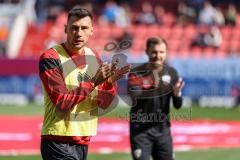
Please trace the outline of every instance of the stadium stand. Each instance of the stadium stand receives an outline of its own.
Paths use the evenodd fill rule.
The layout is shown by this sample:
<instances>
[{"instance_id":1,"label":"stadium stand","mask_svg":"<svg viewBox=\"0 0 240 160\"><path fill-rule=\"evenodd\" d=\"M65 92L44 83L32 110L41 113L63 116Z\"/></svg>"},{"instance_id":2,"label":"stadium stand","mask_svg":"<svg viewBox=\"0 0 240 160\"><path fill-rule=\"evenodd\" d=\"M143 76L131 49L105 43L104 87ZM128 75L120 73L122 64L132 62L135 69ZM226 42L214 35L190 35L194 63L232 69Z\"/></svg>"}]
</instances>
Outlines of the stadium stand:
<instances>
[{"instance_id":1,"label":"stadium stand","mask_svg":"<svg viewBox=\"0 0 240 160\"><path fill-rule=\"evenodd\" d=\"M166 26L161 26L156 30L154 26L149 28L148 26L140 25L134 25L130 27L136 29L130 30L130 34L132 34L134 40L133 45L131 49L132 53L139 54L143 51L144 47L143 43L146 38L154 35L158 35L166 38L169 42L170 52L178 53L183 56L186 54L182 52L187 52L189 51L195 54L203 50L199 47L190 48L190 44L196 32L196 28L192 25L186 26L184 29L180 26L176 25L170 28ZM51 22L47 22L42 26L41 30L37 30L37 26L29 26L27 34L23 42L21 49L19 53L19 57L27 57L31 56L35 57L39 55L41 51L45 49L44 45L45 45L47 39L50 38L48 31L50 31L55 27ZM240 33L237 27L231 28L227 26L221 27L221 32L223 36L223 41L220 47L216 50L207 48L203 49L204 55L205 53L204 51L211 52L216 52L216 57L221 56L217 53L222 52L227 55L229 50L232 48L239 50L239 35ZM124 30L115 26L110 26L108 25L103 27L97 25L94 27L99 29L95 30L95 35L90 44L90 47L102 46L103 47L106 43L111 41L120 35ZM33 39L38 40L33 42Z\"/></svg>"},{"instance_id":2,"label":"stadium stand","mask_svg":"<svg viewBox=\"0 0 240 160\"><path fill-rule=\"evenodd\" d=\"M198 35L202 27L209 39L211 26L199 24L198 19L192 20L182 23L178 18L178 13L177 8L179 3L174 0L167 1L160 0L162 8L161 13L165 15L161 17L162 23L157 22L151 25L147 24L137 23L135 20L137 13L141 11L141 1L135 5L131 1L124 5L118 2L115 5L121 10L130 11L129 16L131 22L126 26L122 26L116 23L117 19L112 22L103 22L101 18L102 11L104 11L105 3L96 5L88 2L82 5L93 9L94 17L94 34L88 45L100 54L101 54L104 61L117 52L126 53L129 62L135 62L139 63L144 62L147 58L144 52L146 39L151 36L160 36L166 38L169 44L169 62L179 68L179 72L188 84L184 89L183 94L192 98L194 101L203 95L208 96L230 96L231 84L238 84L237 76L239 71L236 64L239 56L240 32L238 28L240 27L240 14L235 15L235 23L228 23L222 26L217 26L221 34L220 45L215 47L205 44L201 46L197 45L192 45L194 38ZM37 60L42 52L57 43L63 42L65 37L64 30L64 25L67 19L66 12L72 4L67 4L63 6L57 3L49 6L50 15L33 23L27 23L27 28L25 36L21 44L16 60L27 59L33 59ZM123 41L130 42L128 50L123 49L120 45ZM50 11L53 6L55 11L55 4L65 9L58 9L58 14L53 14L53 11ZM214 76L209 82L209 73L198 75L207 69ZM220 7L223 12L227 9L228 4L221 3ZM205 88L197 93L195 91L197 87ZM106 51L106 49L109 44L114 46ZM154 0L151 3L153 7L157 6ZM225 89L217 92L223 85ZM229 75L228 78L222 77L222 75ZM22 63L23 68L28 67ZM191 4L185 3L191 8ZM195 72L199 74L194 75ZM211 92L216 90L216 92Z\"/></svg>"},{"instance_id":3,"label":"stadium stand","mask_svg":"<svg viewBox=\"0 0 240 160\"><path fill-rule=\"evenodd\" d=\"M132 23L125 28L120 26L113 22L109 23L96 23L94 27L95 29L95 35L89 43L90 46L103 53L103 46L112 41L114 42L122 36L122 34L127 32L133 37L132 46L130 49L130 53L137 55L144 53L144 42L148 37L156 35L166 38L169 43L170 57L192 57L223 58L229 55L232 51L237 52L239 51L239 42L240 32L238 28L240 25L240 15L237 15L236 20L236 25L226 25L218 27L222 36L222 41L219 48L213 48L208 46L204 47L191 47L191 42L198 32L199 23L192 23L192 22L185 24L178 23L177 19L176 8L177 3L169 8L165 1L161 1L161 4L165 10L162 24L154 24L150 25L134 23L134 16L132 18ZM28 30L21 47L18 57L37 57L45 49L56 43L63 41L64 36L63 27L66 21L66 12L62 12L55 20L46 20L40 27L36 24L29 24ZM133 7L133 15L136 15L140 10L140 4L139 7ZM101 11L98 7L97 11L101 13ZM171 10L175 8L175 12ZM152 4L156 3L154 0ZM226 8L222 8L223 11Z\"/></svg>"}]
</instances>

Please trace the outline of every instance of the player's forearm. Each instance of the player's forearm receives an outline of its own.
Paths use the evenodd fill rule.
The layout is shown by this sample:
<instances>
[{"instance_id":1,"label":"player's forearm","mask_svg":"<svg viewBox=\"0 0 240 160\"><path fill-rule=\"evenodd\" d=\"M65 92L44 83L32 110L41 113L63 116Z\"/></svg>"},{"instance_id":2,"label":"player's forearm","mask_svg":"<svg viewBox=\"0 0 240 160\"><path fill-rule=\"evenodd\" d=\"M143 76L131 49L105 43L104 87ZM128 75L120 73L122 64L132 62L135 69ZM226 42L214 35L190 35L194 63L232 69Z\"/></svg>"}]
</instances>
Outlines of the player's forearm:
<instances>
[{"instance_id":1,"label":"player's forearm","mask_svg":"<svg viewBox=\"0 0 240 160\"><path fill-rule=\"evenodd\" d=\"M76 105L83 101L90 96L90 94L93 90L94 89L92 85L88 82L82 82L80 85L80 86L73 90L61 93L57 95L57 101L55 102L55 106L61 110L63 111L67 111L71 109Z\"/></svg>"},{"instance_id":2,"label":"player's forearm","mask_svg":"<svg viewBox=\"0 0 240 160\"><path fill-rule=\"evenodd\" d=\"M87 98L93 90L94 88L91 82L83 82L78 85L80 86L72 90L68 90L62 77L60 72L58 70L52 71L54 70L49 70L39 75L46 91L54 106L56 106L59 110L66 111L74 107L74 106Z\"/></svg>"},{"instance_id":3,"label":"player's forearm","mask_svg":"<svg viewBox=\"0 0 240 160\"><path fill-rule=\"evenodd\" d=\"M100 108L104 108L104 109L109 107L111 104L115 96L116 96L117 88L116 84L112 84L107 82L106 80L102 85L99 85L98 91L98 95L97 97L98 101L98 105Z\"/></svg>"}]
</instances>

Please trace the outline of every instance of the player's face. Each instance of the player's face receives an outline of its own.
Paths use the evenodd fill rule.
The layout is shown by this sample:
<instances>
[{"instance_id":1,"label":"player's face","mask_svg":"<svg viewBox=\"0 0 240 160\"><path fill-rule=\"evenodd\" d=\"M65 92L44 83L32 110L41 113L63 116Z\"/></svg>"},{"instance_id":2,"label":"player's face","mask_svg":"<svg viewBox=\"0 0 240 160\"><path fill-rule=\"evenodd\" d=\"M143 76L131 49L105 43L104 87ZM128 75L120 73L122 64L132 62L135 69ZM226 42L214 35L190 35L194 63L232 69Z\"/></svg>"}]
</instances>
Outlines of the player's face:
<instances>
[{"instance_id":1,"label":"player's face","mask_svg":"<svg viewBox=\"0 0 240 160\"><path fill-rule=\"evenodd\" d=\"M149 57L149 61L153 63L162 64L165 62L167 55L167 48L165 44L166 43L160 43L162 44L157 44L152 48L147 51Z\"/></svg>"},{"instance_id":2,"label":"player's face","mask_svg":"<svg viewBox=\"0 0 240 160\"><path fill-rule=\"evenodd\" d=\"M66 26L65 27L65 31L67 35L67 43L72 50L75 51L81 50L87 43L89 39L93 33L93 30L92 21L90 17L85 17L80 19L75 16L71 17L70 18Z\"/></svg>"}]
</instances>

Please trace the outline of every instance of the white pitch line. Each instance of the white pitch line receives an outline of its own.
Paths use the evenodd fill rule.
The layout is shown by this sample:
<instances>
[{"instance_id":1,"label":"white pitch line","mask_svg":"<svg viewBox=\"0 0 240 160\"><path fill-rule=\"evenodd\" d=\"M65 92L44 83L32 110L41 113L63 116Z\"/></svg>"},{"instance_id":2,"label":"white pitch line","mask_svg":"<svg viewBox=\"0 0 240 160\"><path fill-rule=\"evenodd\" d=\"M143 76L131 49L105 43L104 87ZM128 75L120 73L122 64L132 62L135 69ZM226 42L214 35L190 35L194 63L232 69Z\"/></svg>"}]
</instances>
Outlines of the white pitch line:
<instances>
[{"instance_id":1,"label":"white pitch line","mask_svg":"<svg viewBox=\"0 0 240 160\"><path fill-rule=\"evenodd\" d=\"M20 150L0 150L0 156L6 156L11 155L11 156L26 155L38 155L40 154L40 150L38 149L22 149Z\"/></svg>"},{"instance_id":2,"label":"white pitch line","mask_svg":"<svg viewBox=\"0 0 240 160\"><path fill-rule=\"evenodd\" d=\"M3 133L4 132L0 133L0 141L28 141L32 140L32 135L29 133L7 133L9 132Z\"/></svg>"}]
</instances>

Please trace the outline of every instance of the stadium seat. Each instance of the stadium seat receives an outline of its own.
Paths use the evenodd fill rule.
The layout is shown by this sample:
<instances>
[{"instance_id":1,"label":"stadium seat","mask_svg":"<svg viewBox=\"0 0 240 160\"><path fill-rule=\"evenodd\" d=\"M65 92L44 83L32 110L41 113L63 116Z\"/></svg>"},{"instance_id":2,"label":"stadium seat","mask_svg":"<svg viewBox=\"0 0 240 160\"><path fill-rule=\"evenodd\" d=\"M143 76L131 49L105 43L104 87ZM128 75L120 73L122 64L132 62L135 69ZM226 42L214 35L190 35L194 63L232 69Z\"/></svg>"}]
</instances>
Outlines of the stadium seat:
<instances>
[{"instance_id":1,"label":"stadium seat","mask_svg":"<svg viewBox=\"0 0 240 160\"><path fill-rule=\"evenodd\" d=\"M141 39L147 36L148 28L148 26L144 25L135 25L135 30L134 28L133 33L134 37L138 39L139 37Z\"/></svg>"},{"instance_id":2,"label":"stadium seat","mask_svg":"<svg viewBox=\"0 0 240 160\"><path fill-rule=\"evenodd\" d=\"M188 56L190 52L190 50L189 46L184 45L180 45L178 51L180 53L179 56L184 58Z\"/></svg>"},{"instance_id":3,"label":"stadium seat","mask_svg":"<svg viewBox=\"0 0 240 160\"><path fill-rule=\"evenodd\" d=\"M196 31L196 27L193 25L187 25L185 28L184 26L183 33L184 36L181 37L184 38L186 40L192 40L194 36L195 36L197 32Z\"/></svg>"},{"instance_id":4,"label":"stadium seat","mask_svg":"<svg viewBox=\"0 0 240 160\"><path fill-rule=\"evenodd\" d=\"M210 47L203 48L203 52L202 50L203 54L203 57L206 58L211 59L212 58L216 58L217 56L216 54L215 56L215 51L216 49L211 47Z\"/></svg>"},{"instance_id":5,"label":"stadium seat","mask_svg":"<svg viewBox=\"0 0 240 160\"><path fill-rule=\"evenodd\" d=\"M178 40L168 40L168 47L170 52L177 52L179 48L180 41Z\"/></svg>"},{"instance_id":6,"label":"stadium seat","mask_svg":"<svg viewBox=\"0 0 240 160\"><path fill-rule=\"evenodd\" d=\"M227 52L229 49L229 41L224 39L223 39L222 43L218 49L216 50L219 50L221 52Z\"/></svg>"},{"instance_id":7,"label":"stadium seat","mask_svg":"<svg viewBox=\"0 0 240 160\"><path fill-rule=\"evenodd\" d=\"M94 25L93 28L93 34L94 32L93 36L98 36L100 31L100 28L96 25Z\"/></svg>"},{"instance_id":8,"label":"stadium seat","mask_svg":"<svg viewBox=\"0 0 240 160\"><path fill-rule=\"evenodd\" d=\"M163 17L163 20L164 26L169 27L171 26L175 23L176 19L175 15L174 15L170 13L166 13Z\"/></svg>"},{"instance_id":9,"label":"stadium seat","mask_svg":"<svg viewBox=\"0 0 240 160\"><path fill-rule=\"evenodd\" d=\"M149 25L147 32L147 36L150 37L158 35L158 33L161 31L159 30L160 26L158 25L151 25L150 27Z\"/></svg>"},{"instance_id":10,"label":"stadium seat","mask_svg":"<svg viewBox=\"0 0 240 160\"><path fill-rule=\"evenodd\" d=\"M236 49L234 50L239 51L239 44L240 44L238 40L231 40L229 45L231 46L228 46L232 49Z\"/></svg>"},{"instance_id":11,"label":"stadium seat","mask_svg":"<svg viewBox=\"0 0 240 160\"><path fill-rule=\"evenodd\" d=\"M109 39L104 39L100 38L98 39L93 39L89 42L89 46L93 47L91 48L95 50L100 54L103 52L104 52L104 47L109 43L107 42L111 42L107 40Z\"/></svg>"},{"instance_id":12,"label":"stadium seat","mask_svg":"<svg viewBox=\"0 0 240 160\"><path fill-rule=\"evenodd\" d=\"M116 38L118 38L122 36L124 32L123 29L115 25L113 25L111 29L111 37Z\"/></svg>"},{"instance_id":13,"label":"stadium seat","mask_svg":"<svg viewBox=\"0 0 240 160\"><path fill-rule=\"evenodd\" d=\"M191 45L191 41L189 40L187 40L183 38L180 40L179 41L178 48L177 52L180 54L177 54L177 57L186 58L192 55L190 55L191 48L190 43Z\"/></svg>"},{"instance_id":14,"label":"stadium seat","mask_svg":"<svg viewBox=\"0 0 240 160\"><path fill-rule=\"evenodd\" d=\"M240 40L240 31L238 27L234 27L233 26L232 31L230 39L233 40Z\"/></svg>"},{"instance_id":15,"label":"stadium seat","mask_svg":"<svg viewBox=\"0 0 240 160\"><path fill-rule=\"evenodd\" d=\"M226 58L227 54L227 52L218 51L218 49L215 54L217 55L217 57L221 59Z\"/></svg>"},{"instance_id":16,"label":"stadium seat","mask_svg":"<svg viewBox=\"0 0 240 160\"><path fill-rule=\"evenodd\" d=\"M101 26L96 26L98 27L98 31L96 32L98 32L98 36L104 38L110 38L111 36L111 26L109 25L99 25Z\"/></svg>"},{"instance_id":17,"label":"stadium seat","mask_svg":"<svg viewBox=\"0 0 240 160\"><path fill-rule=\"evenodd\" d=\"M174 40L178 40L184 38L183 36L182 38L183 33L183 29L182 26L175 25L175 26L171 28L171 32L169 38L170 39Z\"/></svg>"},{"instance_id":18,"label":"stadium seat","mask_svg":"<svg viewBox=\"0 0 240 160\"><path fill-rule=\"evenodd\" d=\"M199 58L203 57L203 52L201 47L195 47L191 48L189 57L194 58Z\"/></svg>"},{"instance_id":19,"label":"stadium seat","mask_svg":"<svg viewBox=\"0 0 240 160\"><path fill-rule=\"evenodd\" d=\"M168 39L169 35L170 35L171 31L169 27L161 27L163 26L159 27L158 37L159 36L163 38Z\"/></svg>"},{"instance_id":20,"label":"stadium seat","mask_svg":"<svg viewBox=\"0 0 240 160\"><path fill-rule=\"evenodd\" d=\"M228 40L230 39L232 28L228 27L229 26L225 26L220 29L220 30L222 34L223 38L223 39Z\"/></svg>"},{"instance_id":21,"label":"stadium seat","mask_svg":"<svg viewBox=\"0 0 240 160\"><path fill-rule=\"evenodd\" d=\"M240 25L240 14L237 15L236 24L238 28Z\"/></svg>"},{"instance_id":22,"label":"stadium seat","mask_svg":"<svg viewBox=\"0 0 240 160\"><path fill-rule=\"evenodd\" d=\"M49 32L52 28L53 26L53 22L51 21L47 21L40 26L38 26L33 24L29 24L27 33L22 43L22 45L19 52L18 57L24 58L25 57L39 57L39 56L43 50L45 50L46 45L45 43L49 36ZM59 33L56 35L60 35L63 34L64 31L62 27L57 33Z\"/></svg>"},{"instance_id":23,"label":"stadium seat","mask_svg":"<svg viewBox=\"0 0 240 160\"><path fill-rule=\"evenodd\" d=\"M145 50L145 41L140 39L134 39L133 44L131 48L132 53L136 54L135 55L139 54Z\"/></svg>"}]
</instances>

